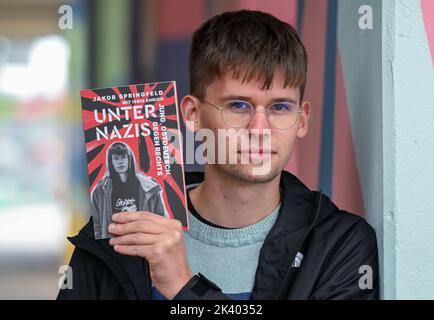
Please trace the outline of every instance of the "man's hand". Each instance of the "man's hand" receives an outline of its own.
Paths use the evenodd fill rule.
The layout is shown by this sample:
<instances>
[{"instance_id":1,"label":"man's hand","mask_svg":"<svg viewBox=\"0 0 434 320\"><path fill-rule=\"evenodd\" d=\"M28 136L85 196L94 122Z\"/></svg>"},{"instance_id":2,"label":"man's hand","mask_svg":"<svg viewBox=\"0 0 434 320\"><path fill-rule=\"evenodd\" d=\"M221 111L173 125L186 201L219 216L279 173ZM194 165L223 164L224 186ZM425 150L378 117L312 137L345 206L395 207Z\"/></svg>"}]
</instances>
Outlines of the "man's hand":
<instances>
[{"instance_id":1,"label":"man's hand","mask_svg":"<svg viewBox=\"0 0 434 320\"><path fill-rule=\"evenodd\" d=\"M172 299L180 290L193 276L189 268L185 251L183 230L182 225L178 220L171 219L146 211L140 211L136 212L123 212L112 216L113 223L109 225L109 232L116 236L110 240L110 244L114 246L114 250L122 254L146 258L149 263L150 269L150 273L154 287L168 299Z\"/></svg>"}]
</instances>

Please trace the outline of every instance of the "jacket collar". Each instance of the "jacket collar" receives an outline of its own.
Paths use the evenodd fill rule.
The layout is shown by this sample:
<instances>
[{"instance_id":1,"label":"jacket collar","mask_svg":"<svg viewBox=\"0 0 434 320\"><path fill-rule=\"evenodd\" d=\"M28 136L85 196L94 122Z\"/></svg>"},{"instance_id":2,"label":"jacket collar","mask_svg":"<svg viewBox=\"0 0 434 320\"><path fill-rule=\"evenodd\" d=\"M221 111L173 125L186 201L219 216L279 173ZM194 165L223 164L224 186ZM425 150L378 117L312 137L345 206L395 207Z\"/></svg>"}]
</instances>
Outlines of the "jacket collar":
<instances>
[{"instance_id":1,"label":"jacket collar","mask_svg":"<svg viewBox=\"0 0 434 320\"><path fill-rule=\"evenodd\" d=\"M283 171L281 176L280 185L283 191L281 208L275 224L272 228L267 236L261 249L255 279L254 287L252 291L252 299L277 299L282 298L281 292L286 291L287 279L290 272L292 264L298 252L302 251L303 244L307 238L310 231L318 219L319 210L316 210L319 204L319 194L311 191L293 175L288 172Z\"/></svg>"},{"instance_id":2,"label":"jacket collar","mask_svg":"<svg viewBox=\"0 0 434 320\"><path fill-rule=\"evenodd\" d=\"M252 292L252 299L283 299L290 283L291 277L297 268L292 268L292 264L298 252L302 252L309 238L310 232L315 226L336 210L338 209L325 195L320 192L315 192L306 187L299 179L292 174L286 171L282 171L280 181L280 186L283 192L282 199L282 204L276 221L266 238L260 252L255 278L254 286ZM202 172L195 172L187 175L187 184L194 183L200 183L205 178Z\"/></svg>"}]
</instances>

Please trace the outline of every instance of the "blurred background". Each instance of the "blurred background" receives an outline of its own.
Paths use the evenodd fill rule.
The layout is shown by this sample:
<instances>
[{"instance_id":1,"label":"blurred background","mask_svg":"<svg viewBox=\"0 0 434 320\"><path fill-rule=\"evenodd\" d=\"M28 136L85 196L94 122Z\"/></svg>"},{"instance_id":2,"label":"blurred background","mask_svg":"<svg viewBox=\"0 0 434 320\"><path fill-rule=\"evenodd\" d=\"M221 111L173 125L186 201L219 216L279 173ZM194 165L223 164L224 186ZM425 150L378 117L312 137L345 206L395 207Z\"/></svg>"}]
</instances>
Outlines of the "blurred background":
<instances>
[{"instance_id":1,"label":"blurred background","mask_svg":"<svg viewBox=\"0 0 434 320\"><path fill-rule=\"evenodd\" d=\"M180 99L188 92L188 55L191 35L206 19L227 10L254 9L268 12L295 26L308 50L309 65L306 99L311 101L313 108L309 135L299 143L287 168L313 189L322 189L341 208L366 217L376 230L379 243L382 278L382 296L386 298L434 298L434 279L425 275L434 269L432 250L434 246L432 207L434 198L426 190L432 190L434 151L430 143L433 138L432 124L417 119L433 119L434 84L432 51L434 47L434 1L354 0L123 0L59 1L0 0L0 299L54 299L58 293L59 267L68 263L72 250L65 237L76 234L89 218L89 199L79 89L122 85L136 83L176 80ZM201 170L199 166L187 165L186 170Z\"/></svg>"}]
</instances>

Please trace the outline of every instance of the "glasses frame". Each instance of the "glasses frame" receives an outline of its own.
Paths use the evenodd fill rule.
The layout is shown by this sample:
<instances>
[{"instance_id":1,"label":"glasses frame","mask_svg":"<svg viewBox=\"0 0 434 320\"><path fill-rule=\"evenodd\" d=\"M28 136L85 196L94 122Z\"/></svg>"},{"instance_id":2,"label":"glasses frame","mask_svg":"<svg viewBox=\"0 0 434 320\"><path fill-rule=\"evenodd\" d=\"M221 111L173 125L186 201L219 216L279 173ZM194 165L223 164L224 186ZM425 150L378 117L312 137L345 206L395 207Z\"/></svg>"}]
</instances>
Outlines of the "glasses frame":
<instances>
[{"instance_id":1,"label":"glasses frame","mask_svg":"<svg viewBox=\"0 0 434 320\"><path fill-rule=\"evenodd\" d=\"M222 121L229 126L233 128L241 128L246 126L250 124L250 122L254 119L255 115L258 110L262 110L265 112L267 119L268 123L273 127L280 130L287 130L293 127L298 121L302 112L302 108L300 104L298 107L297 114L297 118L294 122L293 124L286 128L281 128L277 127L270 122L269 117L269 108L273 105L281 102L274 102L267 106L266 107L258 108L246 101L242 100L229 100L224 103L227 103L231 101L237 101L244 102L251 106L251 109L253 109L253 112L251 112L251 116L249 120L245 124L238 126L234 126L230 124L224 119L223 112L225 108L224 107L213 104L208 101L197 96L197 98L201 101L206 103L215 108L219 110L221 115Z\"/></svg>"}]
</instances>

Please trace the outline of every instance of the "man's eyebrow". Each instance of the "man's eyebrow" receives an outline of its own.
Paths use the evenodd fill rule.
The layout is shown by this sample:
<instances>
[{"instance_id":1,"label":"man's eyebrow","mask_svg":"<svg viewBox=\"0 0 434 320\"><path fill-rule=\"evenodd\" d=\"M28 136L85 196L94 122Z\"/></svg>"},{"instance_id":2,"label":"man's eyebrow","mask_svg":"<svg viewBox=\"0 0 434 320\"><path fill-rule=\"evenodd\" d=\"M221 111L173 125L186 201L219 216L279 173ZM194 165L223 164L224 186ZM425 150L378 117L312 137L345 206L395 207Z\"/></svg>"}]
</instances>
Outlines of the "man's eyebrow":
<instances>
[{"instance_id":1,"label":"man's eyebrow","mask_svg":"<svg viewBox=\"0 0 434 320\"><path fill-rule=\"evenodd\" d=\"M241 100L245 101L252 102L252 100L251 98L247 96L233 95L228 95L220 98L219 100L223 102L225 101L232 100Z\"/></svg>"},{"instance_id":2,"label":"man's eyebrow","mask_svg":"<svg viewBox=\"0 0 434 320\"><path fill-rule=\"evenodd\" d=\"M227 95L229 96L224 96L219 99L222 102L230 100L241 100L246 101L253 104L253 100L251 97L238 95ZM277 102L290 102L296 104L297 102L297 100L291 97L277 97L268 101L268 104L271 104Z\"/></svg>"},{"instance_id":3,"label":"man's eyebrow","mask_svg":"<svg viewBox=\"0 0 434 320\"><path fill-rule=\"evenodd\" d=\"M297 100L293 98L289 97L277 97L279 98L274 98L270 100L270 103L281 102L290 102L296 104L297 102Z\"/></svg>"}]
</instances>

